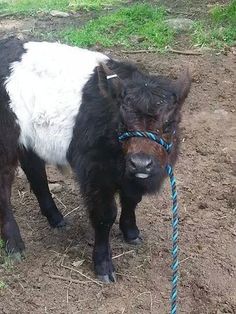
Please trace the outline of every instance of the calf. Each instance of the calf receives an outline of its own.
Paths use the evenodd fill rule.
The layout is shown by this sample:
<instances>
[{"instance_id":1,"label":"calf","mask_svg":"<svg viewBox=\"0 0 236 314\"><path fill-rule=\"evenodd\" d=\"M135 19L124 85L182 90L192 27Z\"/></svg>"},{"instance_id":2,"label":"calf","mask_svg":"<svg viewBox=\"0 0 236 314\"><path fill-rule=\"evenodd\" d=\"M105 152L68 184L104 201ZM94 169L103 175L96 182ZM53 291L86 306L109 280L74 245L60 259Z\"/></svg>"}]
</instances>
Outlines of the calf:
<instances>
[{"instance_id":1,"label":"calf","mask_svg":"<svg viewBox=\"0 0 236 314\"><path fill-rule=\"evenodd\" d=\"M165 177L165 167L167 163L175 164L178 147L178 126L180 119L180 109L190 89L190 78L187 70L175 81L162 76L149 75L141 72L135 65L114 60L100 53L56 43L38 42L23 42L14 38L0 41L0 211L1 233L8 253L17 253L24 251L24 245L10 205L11 188L18 159L28 179L39 204L41 211L53 228L65 226L65 221L55 204L49 190L45 168L45 163L61 166L70 166L77 176L83 198L88 209L95 234L93 257L95 271L99 279L105 282L115 282L115 276L109 239L110 230L116 218L117 210L114 197L115 193L119 192L121 205L120 228L126 242L134 244L139 243L141 239L135 216L135 209L144 194L158 191ZM174 145L169 155L162 146L146 138L130 138L120 144L118 137L123 131L151 131Z\"/></svg>"}]
</instances>

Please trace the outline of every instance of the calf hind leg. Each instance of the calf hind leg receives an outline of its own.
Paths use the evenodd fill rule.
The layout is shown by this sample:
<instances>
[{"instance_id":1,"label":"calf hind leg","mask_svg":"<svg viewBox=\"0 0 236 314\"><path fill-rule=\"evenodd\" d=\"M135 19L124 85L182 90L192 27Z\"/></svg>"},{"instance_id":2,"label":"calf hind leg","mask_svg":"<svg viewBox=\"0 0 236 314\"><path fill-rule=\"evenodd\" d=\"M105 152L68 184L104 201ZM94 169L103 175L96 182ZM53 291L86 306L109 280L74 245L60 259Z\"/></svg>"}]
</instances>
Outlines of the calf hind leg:
<instances>
[{"instance_id":1,"label":"calf hind leg","mask_svg":"<svg viewBox=\"0 0 236 314\"><path fill-rule=\"evenodd\" d=\"M7 165L1 166L0 171L0 214L1 232L1 236L5 244L5 248L8 254L20 253L24 250L25 246L20 234L19 228L14 218L10 202L11 193L11 189L14 178L15 169L16 167L16 163L13 165Z\"/></svg>"},{"instance_id":2,"label":"calf hind leg","mask_svg":"<svg viewBox=\"0 0 236 314\"><path fill-rule=\"evenodd\" d=\"M25 173L32 189L37 199L42 213L47 219L51 227L62 227L66 224L62 214L61 214L56 206L48 187L47 177L45 168L45 164L43 160L38 157L34 152L25 150L20 150L20 160L21 166Z\"/></svg>"}]
</instances>

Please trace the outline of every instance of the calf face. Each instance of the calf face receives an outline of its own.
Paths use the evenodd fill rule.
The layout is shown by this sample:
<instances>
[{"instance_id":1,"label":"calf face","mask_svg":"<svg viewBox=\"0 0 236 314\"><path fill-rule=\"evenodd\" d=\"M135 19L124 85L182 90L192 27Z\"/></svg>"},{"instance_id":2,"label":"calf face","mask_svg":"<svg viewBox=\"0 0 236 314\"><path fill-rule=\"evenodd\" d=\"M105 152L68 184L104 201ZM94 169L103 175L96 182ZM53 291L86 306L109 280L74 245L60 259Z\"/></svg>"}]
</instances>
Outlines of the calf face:
<instances>
[{"instance_id":1,"label":"calf face","mask_svg":"<svg viewBox=\"0 0 236 314\"><path fill-rule=\"evenodd\" d=\"M177 141L178 124L180 121L180 110L182 105L190 90L191 80L188 70L182 73L179 78L175 81L165 77L145 75L137 71L131 80L122 80L122 78L114 76L113 72L103 65L103 70L107 76L112 82L107 83L106 89L101 88L104 94L108 94L118 107L120 119L119 124L119 132L132 131L148 131L155 134L169 143ZM176 156L176 148L175 146L170 156L162 146L146 138L142 138L132 137L123 142L122 147L125 157L125 171L124 176L129 180L134 181L143 186L147 192L151 192L155 191L159 188L165 173L165 167L170 159L175 160ZM99 73L101 83L101 73Z\"/></svg>"}]
</instances>

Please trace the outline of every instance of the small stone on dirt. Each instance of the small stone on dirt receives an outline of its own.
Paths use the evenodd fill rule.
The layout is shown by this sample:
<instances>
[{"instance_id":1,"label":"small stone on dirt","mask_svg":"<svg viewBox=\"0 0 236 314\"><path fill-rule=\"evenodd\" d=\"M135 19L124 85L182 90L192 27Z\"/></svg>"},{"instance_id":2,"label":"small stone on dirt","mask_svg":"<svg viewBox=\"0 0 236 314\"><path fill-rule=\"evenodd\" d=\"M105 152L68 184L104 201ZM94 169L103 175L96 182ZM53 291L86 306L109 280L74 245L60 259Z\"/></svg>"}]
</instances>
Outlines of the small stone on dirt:
<instances>
[{"instance_id":1,"label":"small stone on dirt","mask_svg":"<svg viewBox=\"0 0 236 314\"><path fill-rule=\"evenodd\" d=\"M77 260L79 261L74 261L72 264L72 266L77 267L81 266L84 262L84 260Z\"/></svg>"},{"instance_id":2,"label":"small stone on dirt","mask_svg":"<svg viewBox=\"0 0 236 314\"><path fill-rule=\"evenodd\" d=\"M62 185L58 183L49 183L49 188L52 193L58 193L62 191Z\"/></svg>"},{"instance_id":3,"label":"small stone on dirt","mask_svg":"<svg viewBox=\"0 0 236 314\"><path fill-rule=\"evenodd\" d=\"M168 19L164 22L166 22L168 26L177 31L185 31L189 30L192 26L194 22L193 20L186 18L170 18L172 19Z\"/></svg>"},{"instance_id":4,"label":"small stone on dirt","mask_svg":"<svg viewBox=\"0 0 236 314\"><path fill-rule=\"evenodd\" d=\"M216 119L219 120L221 120L223 116L224 117L228 116L228 112L226 110L222 109L218 109L214 110L214 112L215 116L216 114Z\"/></svg>"},{"instance_id":5,"label":"small stone on dirt","mask_svg":"<svg viewBox=\"0 0 236 314\"><path fill-rule=\"evenodd\" d=\"M68 17L71 15L69 13L55 10L52 10L50 13L51 16L56 17Z\"/></svg>"},{"instance_id":6,"label":"small stone on dirt","mask_svg":"<svg viewBox=\"0 0 236 314\"><path fill-rule=\"evenodd\" d=\"M208 204L205 202L200 202L198 205L199 210L200 209L203 209L208 208Z\"/></svg>"},{"instance_id":7,"label":"small stone on dirt","mask_svg":"<svg viewBox=\"0 0 236 314\"><path fill-rule=\"evenodd\" d=\"M16 175L18 178L22 178L25 179L26 177L24 172L21 167L18 167L16 171Z\"/></svg>"},{"instance_id":8,"label":"small stone on dirt","mask_svg":"<svg viewBox=\"0 0 236 314\"><path fill-rule=\"evenodd\" d=\"M130 39L133 44L137 44L142 42L146 39L145 38L144 36L134 35L130 37Z\"/></svg>"},{"instance_id":9,"label":"small stone on dirt","mask_svg":"<svg viewBox=\"0 0 236 314\"><path fill-rule=\"evenodd\" d=\"M236 47L231 47L231 49L230 49L233 55L236 55Z\"/></svg>"}]
</instances>

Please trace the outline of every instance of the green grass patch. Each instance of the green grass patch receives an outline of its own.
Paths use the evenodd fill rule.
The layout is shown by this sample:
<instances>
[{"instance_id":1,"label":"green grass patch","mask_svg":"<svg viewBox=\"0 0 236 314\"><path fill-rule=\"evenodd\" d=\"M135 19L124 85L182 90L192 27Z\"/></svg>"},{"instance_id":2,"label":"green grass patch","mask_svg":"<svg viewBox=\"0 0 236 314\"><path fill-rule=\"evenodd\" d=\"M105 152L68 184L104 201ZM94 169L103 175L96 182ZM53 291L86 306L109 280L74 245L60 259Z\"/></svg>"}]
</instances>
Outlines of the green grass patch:
<instances>
[{"instance_id":1,"label":"green grass patch","mask_svg":"<svg viewBox=\"0 0 236 314\"><path fill-rule=\"evenodd\" d=\"M231 1L228 5L220 6L219 5L214 7L213 8L210 12L212 18L215 22L219 23L223 23L232 24L236 25L236 0L231 0Z\"/></svg>"},{"instance_id":2,"label":"green grass patch","mask_svg":"<svg viewBox=\"0 0 236 314\"><path fill-rule=\"evenodd\" d=\"M228 5L220 6L216 6L211 9L209 13L209 19L203 23L202 21L195 23L193 29L193 43L198 46L204 47L205 46L213 48L220 49L226 46L231 46L236 44L236 0L232 0Z\"/></svg>"},{"instance_id":3,"label":"green grass patch","mask_svg":"<svg viewBox=\"0 0 236 314\"><path fill-rule=\"evenodd\" d=\"M71 0L71 4L75 11L76 10L99 10L105 8L115 6L113 5L118 5L126 2L127 1L117 0L78 0Z\"/></svg>"},{"instance_id":4,"label":"green grass patch","mask_svg":"<svg viewBox=\"0 0 236 314\"><path fill-rule=\"evenodd\" d=\"M9 262L8 257L6 254L6 253L4 249L4 242L0 237L0 266L5 268L5 264L6 265L8 266Z\"/></svg>"},{"instance_id":5,"label":"green grass patch","mask_svg":"<svg viewBox=\"0 0 236 314\"><path fill-rule=\"evenodd\" d=\"M157 48L162 49L172 41L174 33L165 23L166 16L166 12L164 8L157 7L146 4L140 4L127 7L128 8L121 8L114 12L90 21L86 25L80 29L71 28L63 31L59 34L61 40L73 45L77 45L81 47L90 47L95 45L99 45L105 47L119 46L127 48L133 47L138 48Z\"/></svg>"},{"instance_id":6,"label":"green grass patch","mask_svg":"<svg viewBox=\"0 0 236 314\"><path fill-rule=\"evenodd\" d=\"M0 266L7 270L10 269L9 262L9 260L8 260L4 251L4 242L0 237ZM1 280L0 281L0 291L6 288L7 288L7 287L6 283Z\"/></svg>"},{"instance_id":7,"label":"green grass patch","mask_svg":"<svg viewBox=\"0 0 236 314\"><path fill-rule=\"evenodd\" d=\"M125 1L119 0L39 0L0 0L0 14L8 13L11 14L34 14L38 12L48 12L52 10L67 11L92 10L99 10L113 5L117 5Z\"/></svg>"},{"instance_id":8,"label":"green grass patch","mask_svg":"<svg viewBox=\"0 0 236 314\"><path fill-rule=\"evenodd\" d=\"M13 267L13 262L11 256L7 255L7 254L4 249L4 244L3 240L0 239L0 267L4 268L7 271L11 271Z\"/></svg>"},{"instance_id":9,"label":"green grass patch","mask_svg":"<svg viewBox=\"0 0 236 314\"><path fill-rule=\"evenodd\" d=\"M5 289L7 286L4 282L0 280L0 290Z\"/></svg>"},{"instance_id":10,"label":"green grass patch","mask_svg":"<svg viewBox=\"0 0 236 314\"><path fill-rule=\"evenodd\" d=\"M0 237L0 250L4 248L4 242Z\"/></svg>"}]
</instances>

